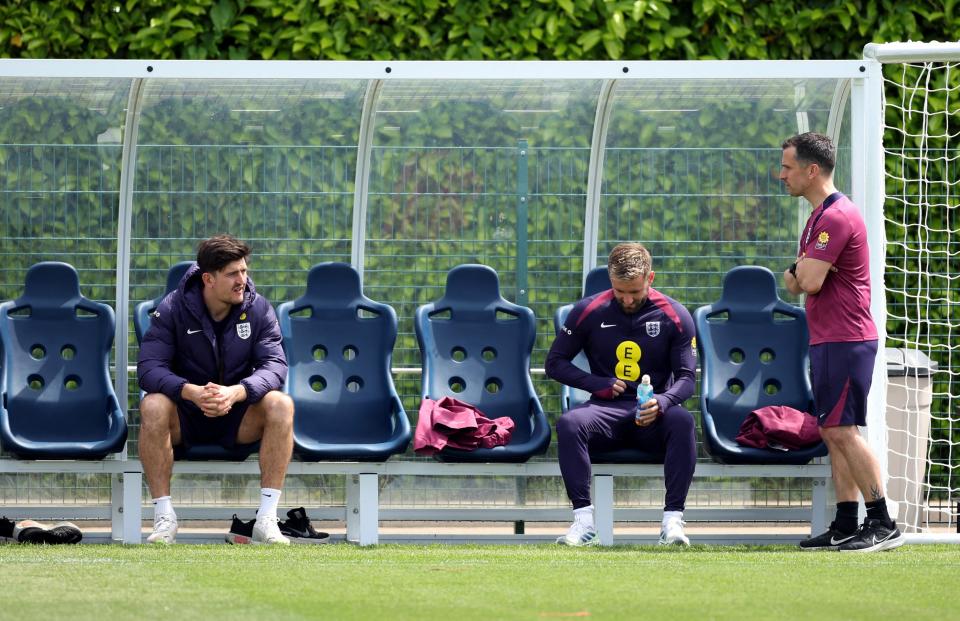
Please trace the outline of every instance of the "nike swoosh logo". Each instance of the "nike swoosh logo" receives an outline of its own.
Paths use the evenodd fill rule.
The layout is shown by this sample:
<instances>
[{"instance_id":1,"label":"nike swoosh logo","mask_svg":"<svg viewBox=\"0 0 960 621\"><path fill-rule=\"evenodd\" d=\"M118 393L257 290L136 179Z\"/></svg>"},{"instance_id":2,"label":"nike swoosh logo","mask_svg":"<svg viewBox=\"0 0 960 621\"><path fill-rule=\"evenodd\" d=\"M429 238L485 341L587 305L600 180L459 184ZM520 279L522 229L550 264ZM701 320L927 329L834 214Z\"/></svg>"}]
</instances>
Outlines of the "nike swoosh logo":
<instances>
[{"instance_id":1,"label":"nike swoosh logo","mask_svg":"<svg viewBox=\"0 0 960 621\"><path fill-rule=\"evenodd\" d=\"M602 322L601 321L600 327L603 328L615 327L617 325L615 324L606 324Z\"/></svg>"},{"instance_id":2,"label":"nike swoosh logo","mask_svg":"<svg viewBox=\"0 0 960 621\"><path fill-rule=\"evenodd\" d=\"M836 546L844 543L854 538L855 535L853 535L840 539L836 539L835 537L831 536L830 544Z\"/></svg>"},{"instance_id":3,"label":"nike swoosh logo","mask_svg":"<svg viewBox=\"0 0 960 621\"><path fill-rule=\"evenodd\" d=\"M188 335L191 335L200 332L202 332L202 329L192 330L188 329L187 332Z\"/></svg>"}]
</instances>

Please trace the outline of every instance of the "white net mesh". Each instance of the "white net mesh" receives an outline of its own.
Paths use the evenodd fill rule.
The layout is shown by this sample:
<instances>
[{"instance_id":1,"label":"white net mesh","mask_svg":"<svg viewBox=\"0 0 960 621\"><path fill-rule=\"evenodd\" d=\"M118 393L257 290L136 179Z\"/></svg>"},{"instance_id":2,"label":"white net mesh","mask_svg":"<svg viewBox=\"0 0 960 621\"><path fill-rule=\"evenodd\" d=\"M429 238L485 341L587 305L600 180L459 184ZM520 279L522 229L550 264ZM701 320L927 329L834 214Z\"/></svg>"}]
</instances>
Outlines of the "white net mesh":
<instances>
[{"instance_id":1,"label":"white net mesh","mask_svg":"<svg viewBox=\"0 0 960 621\"><path fill-rule=\"evenodd\" d=\"M886 287L888 318L888 346L898 348L903 363L889 367L888 414L889 476L888 497L900 503L899 520L909 533L956 528L960 498L960 347L960 313L957 305L960 300L960 218L958 178L960 149L960 63L922 61L884 66L885 108L884 146L887 178L885 211L887 240Z\"/></svg>"}]
</instances>

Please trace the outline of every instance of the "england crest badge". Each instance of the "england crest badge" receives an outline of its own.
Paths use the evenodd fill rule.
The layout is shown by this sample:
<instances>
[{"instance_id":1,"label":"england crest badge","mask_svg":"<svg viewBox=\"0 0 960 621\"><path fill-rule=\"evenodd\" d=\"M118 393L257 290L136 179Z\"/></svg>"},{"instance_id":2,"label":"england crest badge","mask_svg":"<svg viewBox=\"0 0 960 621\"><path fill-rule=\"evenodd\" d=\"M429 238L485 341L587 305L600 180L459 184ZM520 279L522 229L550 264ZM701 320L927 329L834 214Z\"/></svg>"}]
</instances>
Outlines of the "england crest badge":
<instances>
[{"instance_id":1,"label":"england crest badge","mask_svg":"<svg viewBox=\"0 0 960 621\"><path fill-rule=\"evenodd\" d=\"M251 336L251 326L250 322L245 322L236 324L236 328L239 338L246 340Z\"/></svg>"},{"instance_id":2,"label":"england crest badge","mask_svg":"<svg viewBox=\"0 0 960 621\"><path fill-rule=\"evenodd\" d=\"M657 337L660 333L660 321L649 321L645 323L647 335L651 337Z\"/></svg>"}]
</instances>

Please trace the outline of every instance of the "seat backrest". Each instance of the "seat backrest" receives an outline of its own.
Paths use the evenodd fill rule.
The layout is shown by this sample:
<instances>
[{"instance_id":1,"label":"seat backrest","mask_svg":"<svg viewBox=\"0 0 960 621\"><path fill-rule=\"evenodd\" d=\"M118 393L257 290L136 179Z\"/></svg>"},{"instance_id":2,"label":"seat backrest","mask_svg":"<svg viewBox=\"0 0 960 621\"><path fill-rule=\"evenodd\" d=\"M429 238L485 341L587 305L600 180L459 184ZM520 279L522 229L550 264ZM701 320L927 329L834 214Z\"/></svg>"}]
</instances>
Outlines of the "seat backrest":
<instances>
[{"instance_id":1,"label":"seat backrest","mask_svg":"<svg viewBox=\"0 0 960 621\"><path fill-rule=\"evenodd\" d=\"M752 410L770 405L788 405L802 411L812 412L813 399L808 370L808 331L804 310L781 300L777 293L775 275L767 268L756 266L741 266L732 269L724 276L722 296L718 302L697 309L694 315L702 366L701 405L703 416L712 420L718 435L728 439L735 438L744 419Z\"/></svg>"},{"instance_id":2,"label":"seat backrest","mask_svg":"<svg viewBox=\"0 0 960 621\"><path fill-rule=\"evenodd\" d=\"M281 304L277 311L289 368L286 389L295 402L295 434L311 438L322 437L326 442L357 443L389 437L395 423L394 405L399 403L390 372L393 348L397 337L397 321L395 311L388 305L376 302L363 295L358 272L346 263L320 263L309 270L306 293L294 301Z\"/></svg>"},{"instance_id":3,"label":"seat backrest","mask_svg":"<svg viewBox=\"0 0 960 621\"><path fill-rule=\"evenodd\" d=\"M611 288L612 286L609 276L609 272L606 266L592 268L588 273L585 279L581 299L603 292ZM555 332L558 333L574 305L572 303L560 307L556 310L554 317Z\"/></svg>"},{"instance_id":4,"label":"seat backrest","mask_svg":"<svg viewBox=\"0 0 960 621\"><path fill-rule=\"evenodd\" d=\"M609 276L609 272L606 266L592 268L585 279L581 298L585 298L610 289L612 285ZM590 397L589 393L564 385L561 390L561 407L564 412L571 408L583 403ZM555 335L559 333L574 305L568 304L558 308L554 315ZM589 372L589 364L583 352L579 352L572 361L574 365Z\"/></svg>"},{"instance_id":5,"label":"seat backrest","mask_svg":"<svg viewBox=\"0 0 960 621\"><path fill-rule=\"evenodd\" d=\"M166 286L164 292L157 298L139 303L136 307L134 315L134 322L135 334L139 345L142 344L143 338L150 326L150 315L159 305L165 296L178 287L181 280L189 268L193 265L194 261L183 261L175 264L169 268L166 281Z\"/></svg>"},{"instance_id":6,"label":"seat backrest","mask_svg":"<svg viewBox=\"0 0 960 621\"><path fill-rule=\"evenodd\" d=\"M531 404L537 399L529 374L530 357L536 334L534 313L528 308L513 304L501 297L497 273L487 265L467 264L455 267L448 273L444 296L435 302L417 308L415 326L423 363L422 396L437 399L448 395L474 405L490 419L508 415L516 424L511 442L527 442L532 432Z\"/></svg>"},{"instance_id":7,"label":"seat backrest","mask_svg":"<svg viewBox=\"0 0 960 621\"><path fill-rule=\"evenodd\" d=\"M4 429L27 444L69 440L75 442L96 442L115 435L123 421L115 419L116 401L108 371L108 360L114 336L114 312L108 305L91 301L80 294L78 272L69 264L57 262L42 262L31 267L27 273L23 295L15 300L0 305L0 338L3 354Z\"/></svg>"},{"instance_id":8,"label":"seat backrest","mask_svg":"<svg viewBox=\"0 0 960 621\"><path fill-rule=\"evenodd\" d=\"M584 284L582 297L588 297L607 290L612 287L611 281L609 275L609 271L607 266L599 266L591 269L586 276Z\"/></svg>"}]
</instances>

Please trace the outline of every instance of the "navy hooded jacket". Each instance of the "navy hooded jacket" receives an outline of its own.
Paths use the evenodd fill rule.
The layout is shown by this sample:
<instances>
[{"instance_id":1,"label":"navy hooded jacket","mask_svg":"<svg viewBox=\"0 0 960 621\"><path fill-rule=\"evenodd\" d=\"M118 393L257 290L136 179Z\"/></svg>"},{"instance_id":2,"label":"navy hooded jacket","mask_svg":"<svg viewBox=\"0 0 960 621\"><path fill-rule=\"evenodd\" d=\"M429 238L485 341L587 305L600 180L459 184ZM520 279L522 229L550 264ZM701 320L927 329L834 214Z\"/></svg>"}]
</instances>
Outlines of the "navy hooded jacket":
<instances>
[{"instance_id":1,"label":"navy hooded jacket","mask_svg":"<svg viewBox=\"0 0 960 621\"><path fill-rule=\"evenodd\" d=\"M199 410L193 403L182 399L181 392L186 382L202 386L211 381L224 386L242 384L246 389L248 405L260 401L269 391L281 389L286 379L287 365L282 346L282 338L274 309L264 297L256 293L252 279L248 278L243 302L233 307L225 320L221 342L217 342L217 335L202 296L202 281L199 268L195 263L183 277L177 289L166 295L152 315L150 327L144 337L138 356L138 380L140 388L148 393L162 393L180 405Z\"/></svg>"}]
</instances>

